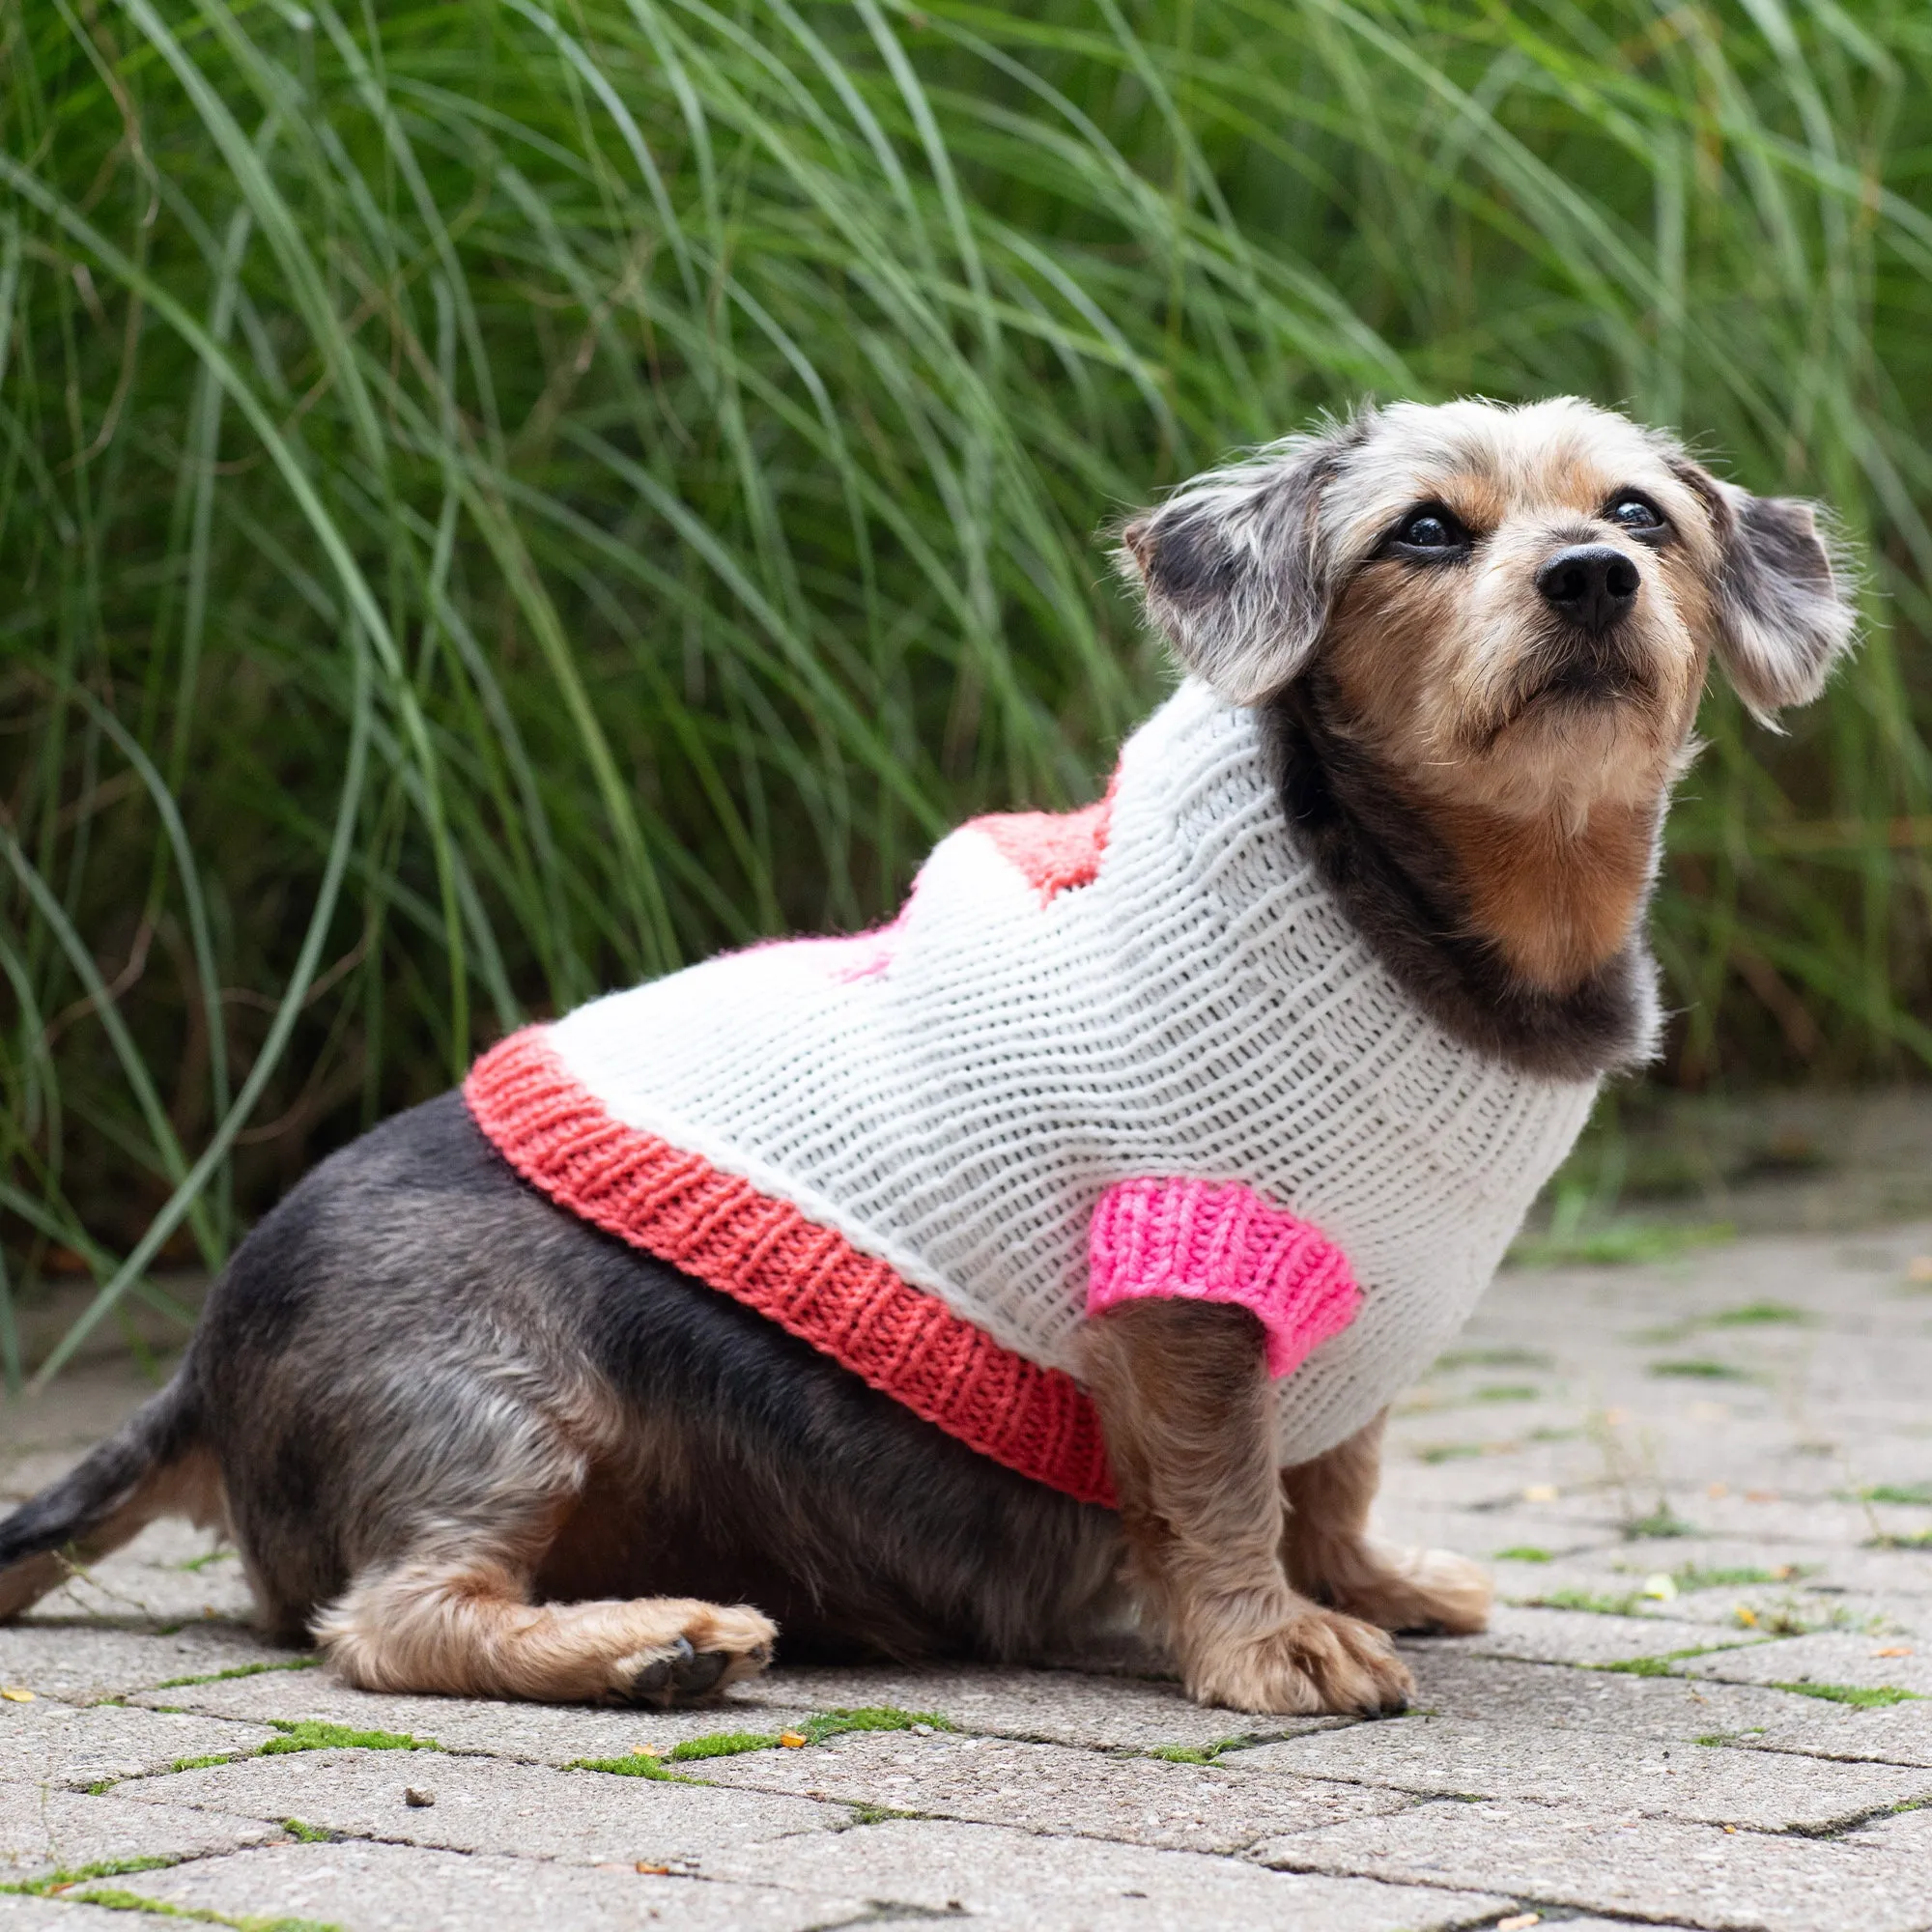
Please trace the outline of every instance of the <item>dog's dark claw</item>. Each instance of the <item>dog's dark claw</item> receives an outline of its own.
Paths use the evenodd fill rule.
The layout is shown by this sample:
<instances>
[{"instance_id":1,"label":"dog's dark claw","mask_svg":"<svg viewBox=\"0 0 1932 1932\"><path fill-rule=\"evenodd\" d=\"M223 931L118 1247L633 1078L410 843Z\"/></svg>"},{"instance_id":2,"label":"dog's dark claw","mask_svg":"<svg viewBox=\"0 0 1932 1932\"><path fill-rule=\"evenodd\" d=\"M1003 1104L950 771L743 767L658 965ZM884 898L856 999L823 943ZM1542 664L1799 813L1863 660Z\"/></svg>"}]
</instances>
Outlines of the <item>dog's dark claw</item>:
<instances>
[{"instance_id":1,"label":"dog's dark claw","mask_svg":"<svg viewBox=\"0 0 1932 1932\"><path fill-rule=\"evenodd\" d=\"M709 1651L693 1655L686 1645L686 1655L671 1665L671 1686L676 1694L693 1697L700 1695L713 1688L724 1674L731 1660L728 1652Z\"/></svg>"}]
</instances>

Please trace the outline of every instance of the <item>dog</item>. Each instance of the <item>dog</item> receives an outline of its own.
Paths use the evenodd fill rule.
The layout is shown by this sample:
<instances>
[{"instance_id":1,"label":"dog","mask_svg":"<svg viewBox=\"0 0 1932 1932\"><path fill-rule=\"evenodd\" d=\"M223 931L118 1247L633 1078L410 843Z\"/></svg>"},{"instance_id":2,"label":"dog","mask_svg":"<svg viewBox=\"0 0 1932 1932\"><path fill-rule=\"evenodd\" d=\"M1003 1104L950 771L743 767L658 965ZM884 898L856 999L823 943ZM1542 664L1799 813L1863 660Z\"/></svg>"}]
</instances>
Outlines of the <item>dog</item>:
<instances>
[{"instance_id":1,"label":"dog","mask_svg":"<svg viewBox=\"0 0 1932 1932\"><path fill-rule=\"evenodd\" d=\"M1119 530L1119 562L1187 677L1126 749L1110 798L1081 813L980 820L936 847L899 922L871 936L759 948L597 1005L487 1055L467 1088L395 1118L318 1167L246 1237L215 1284L178 1374L121 1432L0 1525L0 1614L12 1615L162 1514L232 1535L269 1631L320 1643L346 1680L370 1689L565 1701L693 1702L788 1656L1064 1661L1127 1642L1204 1702L1253 1712L1394 1712L1412 1688L1389 1633L1481 1629L1490 1586L1461 1556L1385 1548L1368 1534L1385 1407L1463 1317L1606 1075L1653 1053L1660 1016L1643 926L1664 813L1713 658L1760 720L1815 697L1854 632L1848 575L1813 506L1719 482L1670 439L1579 401L1367 408L1188 483Z\"/></svg>"}]
</instances>

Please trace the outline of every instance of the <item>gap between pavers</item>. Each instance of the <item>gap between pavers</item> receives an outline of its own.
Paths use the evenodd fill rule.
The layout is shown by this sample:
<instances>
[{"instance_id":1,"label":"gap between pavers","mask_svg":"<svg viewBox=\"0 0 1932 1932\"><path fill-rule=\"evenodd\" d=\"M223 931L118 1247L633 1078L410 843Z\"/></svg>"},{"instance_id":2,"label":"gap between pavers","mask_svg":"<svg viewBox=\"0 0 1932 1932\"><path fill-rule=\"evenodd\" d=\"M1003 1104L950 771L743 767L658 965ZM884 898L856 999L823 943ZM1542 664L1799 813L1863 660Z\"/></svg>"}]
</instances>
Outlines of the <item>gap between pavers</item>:
<instances>
[{"instance_id":1,"label":"gap between pavers","mask_svg":"<svg viewBox=\"0 0 1932 1932\"><path fill-rule=\"evenodd\" d=\"M794 1713L733 1694L701 1708L668 1713L585 1705L559 1705L362 1691L347 1685L326 1667L275 1672L139 1693L128 1701L146 1709L179 1708L208 1717L263 1723L319 1721L359 1731L381 1731L431 1739L445 1749L561 1766L579 1758L625 1755L647 1744L665 1750L689 1739L725 1730L781 1730Z\"/></svg>"},{"instance_id":2,"label":"gap between pavers","mask_svg":"<svg viewBox=\"0 0 1932 1932\"><path fill-rule=\"evenodd\" d=\"M1746 1751L1648 1738L1627 1739L1600 1732L1539 1731L1517 1725L1415 1717L1244 1751L1237 1762L1246 1776L1277 1771L1296 1776L1358 1780L1365 1785L1427 1796L1518 1800L1557 1804L1577 1813L1645 1816L1735 1825L1767 1832L1840 1830L1897 1805L1932 1801L1932 1773L1918 1769Z\"/></svg>"},{"instance_id":3,"label":"gap between pavers","mask_svg":"<svg viewBox=\"0 0 1932 1932\"><path fill-rule=\"evenodd\" d=\"M1059 1672L966 1666L947 1669L782 1669L736 1688L717 1704L672 1713L372 1693L347 1687L327 1669L281 1671L133 1695L131 1703L258 1721L310 1719L434 1737L441 1746L562 1765L578 1758L624 1754L644 1744L664 1747L723 1730L782 1730L804 1714L842 1708L884 1707L939 1714L965 1730L1092 1748L1206 1747L1235 1736L1279 1738L1349 1723L1346 1718L1260 1717L1196 1706L1177 1686Z\"/></svg>"},{"instance_id":4,"label":"gap between pavers","mask_svg":"<svg viewBox=\"0 0 1932 1932\"><path fill-rule=\"evenodd\" d=\"M194 1858L231 1851L286 1835L280 1825L249 1814L227 1814L211 1807L134 1803L115 1796L90 1796L21 1783L0 1783L0 1883L17 1882L133 1855Z\"/></svg>"},{"instance_id":5,"label":"gap between pavers","mask_svg":"<svg viewBox=\"0 0 1932 1932\"><path fill-rule=\"evenodd\" d=\"M639 1862L700 1869L723 1848L847 1827L853 1814L846 1806L788 1796L542 1767L479 1756L457 1756L427 1751L327 1749L275 1755L147 1779L117 1788L132 1803L171 1807L207 1806L211 1811L272 1821L298 1820L305 1828L411 1845L587 1864ZM411 1804L405 1794L410 1788L434 1796L429 1805Z\"/></svg>"},{"instance_id":6,"label":"gap between pavers","mask_svg":"<svg viewBox=\"0 0 1932 1932\"><path fill-rule=\"evenodd\" d=\"M1392 1818L1360 1820L1261 1846L1252 1856L1281 1869L1336 1875L1368 1873L1439 1886L1487 1884L1537 1908L1551 1906L1732 1932L1918 1932L1928 1923L1923 1847L1891 1845L1868 1831L1833 1841L1653 1819L1620 1820L1576 1807L1520 1803L1437 1801Z\"/></svg>"},{"instance_id":7,"label":"gap between pavers","mask_svg":"<svg viewBox=\"0 0 1932 1932\"><path fill-rule=\"evenodd\" d=\"M639 1874L629 1864L611 1870L534 1859L462 1854L376 1843L289 1844L144 1874L129 1887L182 1911L220 1913L230 1918L288 1917L367 1932L524 1932L553 1926L562 1932L637 1932L640 1925L660 1925L680 1932L804 1932L847 1924L867 1915L867 1901L847 1884L784 1889Z\"/></svg>"},{"instance_id":8,"label":"gap between pavers","mask_svg":"<svg viewBox=\"0 0 1932 1932\"><path fill-rule=\"evenodd\" d=\"M829 1837L741 1848L713 1861L712 1875L786 1886L841 1884L870 1899L916 1907L927 1914L971 1914L975 1919L1048 1932L1112 1932L1115 1927L1189 1931L1243 1924L1318 1926L1323 1932L1444 1932L1506 1914L1512 1901L1488 1890L1386 1885L1364 1879L1292 1878L1246 1861L1075 1837L1047 1837L994 1826L955 1822L890 1820Z\"/></svg>"},{"instance_id":9,"label":"gap between pavers","mask_svg":"<svg viewBox=\"0 0 1932 1932\"><path fill-rule=\"evenodd\" d=\"M1605 1615L1588 1611L1498 1605L1492 1612L1489 1630L1471 1636L1432 1639L1413 1647L1421 1656L1432 1652L1524 1662L1597 1665L1635 1658L1661 1658L1715 1645L1743 1646L1754 1641L1749 1632L1716 1633L1706 1625L1660 1617Z\"/></svg>"},{"instance_id":10,"label":"gap between pavers","mask_svg":"<svg viewBox=\"0 0 1932 1932\"><path fill-rule=\"evenodd\" d=\"M1530 1730L1602 1731L1626 1737L1691 1740L1720 1732L1737 1732L1802 1715L1803 1704L1789 1693L1760 1686L1688 1678L1668 1664L1654 1674L1442 1654L1416 1661L1417 1690L1411 1713L1498 1725L1519 1723Z\"/></svg>"},{"instance_id":11,"label":"gap between pavers","mask_svg":"<svg viewBox=\"0 0 1932 1932\"><path fill-rule=\"evenodd\" d=\"M190 1715L177 1715L120 1705L76 1707L43 1698L33 1702L0 1701L0 1781L84 1788L92 1784L167 1770L182 1759L223 1753L238 1754L260 1747L277 1733L259 1725Z\"/></svg>"},{"instance_id":12,"label":"gap between pavers","mask_svg":"<svg viewBox=\"0 0 1932 1932\"><path fill-rule=\"evenodd\" d=\"M171 1679L201 1677L248 1666L306 1662L306 1655L269 1642L247 1625L193 1620L173 1631L124 1629L94 1621L29 1621L0 1626L0 1684L69 1702L90 1703L149 1690Z\"/></svg>"},{"instance_id":13,"label":"gap between pavers","mask_svg":"<svg viewBox=\"0 0 1932 1932\"><path fill-rule=\"evenodd\" d=\"M717 1784L836 1800L871 1807L1200 1852L1232 1853L1265 1837L1405 1806L1407 1798L1313 1778L1250 1779L1238 1771L1247 1751L1209 1767L982 1737L898 1733L847 1736L813 1750L766 1752L715 1760L690 1768Z\"/></svg>"},{"instance_id":14,"label":"gap between pavers","mask_svg":"<svg viewBox=\"0 0 1932 1932\"><path fill-rule=\"evenodd\" d=\"M1874 1690L1891 1688L1932 1699L1932 1650L1909 1640L1836 1633L1820 1634L1780 1639L1741 1652L1714 1654L1685 1662L1685 1675L1724 1682L1769 1685L1795 1683Z\"/></svg>"}]
</instances>

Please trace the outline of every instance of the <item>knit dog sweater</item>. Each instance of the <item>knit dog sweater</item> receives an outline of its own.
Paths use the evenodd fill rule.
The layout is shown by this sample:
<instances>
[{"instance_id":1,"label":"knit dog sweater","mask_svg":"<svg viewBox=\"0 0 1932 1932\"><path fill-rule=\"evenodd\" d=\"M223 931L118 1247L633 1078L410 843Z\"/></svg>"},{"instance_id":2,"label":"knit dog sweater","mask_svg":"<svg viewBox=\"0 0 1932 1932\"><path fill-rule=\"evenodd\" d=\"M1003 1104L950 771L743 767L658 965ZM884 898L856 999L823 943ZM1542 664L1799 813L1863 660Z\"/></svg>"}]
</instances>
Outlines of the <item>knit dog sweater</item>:
<instances>
[{"instance_id":1,"label":"knit dog sweater","mask_svg":"<svg viewBox=\"0 0 1932 1932\"><path fill-rule=\"evenodd\" d=\"M895 922L867 935L766 944L683 970L510 1037L476 1064L464 1091L477 1123L516 1169L559 1205L767 1315L979 1451L1089 1502L1114 1499L1095 1414L1076 1380L1076 1334L1089 1314L1137 1295L1188 1296L1248 1305L1263 1321L1283 1467L1320 1456L1363 1427L1430 1363L1471 1310L1531 1202L1582 1128L1597 1086L1517 1071L1448 1037L1386 974L1320 877L1281 807L1255 716L1190 679L1126 742L1107 799L1073 814L1012 813L969 821L935 846Z\"/></svg>"}]
</instances>

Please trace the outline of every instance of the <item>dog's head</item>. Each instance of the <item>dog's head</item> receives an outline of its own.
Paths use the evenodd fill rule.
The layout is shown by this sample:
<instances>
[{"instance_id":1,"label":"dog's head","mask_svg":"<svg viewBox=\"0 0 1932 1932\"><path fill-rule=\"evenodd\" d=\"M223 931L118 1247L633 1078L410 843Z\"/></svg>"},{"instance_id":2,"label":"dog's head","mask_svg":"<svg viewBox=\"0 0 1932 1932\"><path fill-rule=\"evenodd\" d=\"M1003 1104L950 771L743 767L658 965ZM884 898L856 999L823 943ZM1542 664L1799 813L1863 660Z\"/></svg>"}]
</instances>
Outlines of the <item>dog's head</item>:
<instances>
[{"instance_id":1,"label":"dog's head","mask_svg":"<svg viewBox=\"0 0 1932 1932\"><path fill-rule=\"evenodd\" d=\"M1709 475L1666 437L1573 398L1523 406L1397 404L1269 447L1247 461L1198 478L1122 529L1120 558L1180 658L1231 700L1257 704L1319 667L1344 731L1424 797L1518 819L1549 818L1577 827L1601 804L1654 805L1679 767L1712 656L1760 719L1815 696L1854 629L1848 596L1810 503L1756 497Z\"/></svg>"}]
</instances>

